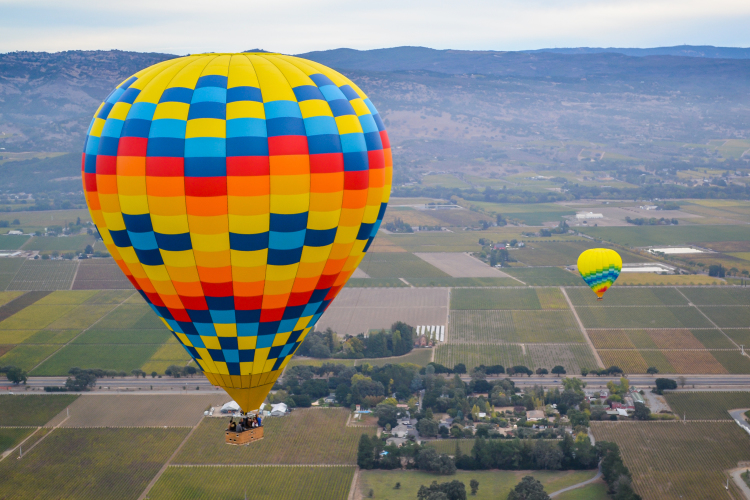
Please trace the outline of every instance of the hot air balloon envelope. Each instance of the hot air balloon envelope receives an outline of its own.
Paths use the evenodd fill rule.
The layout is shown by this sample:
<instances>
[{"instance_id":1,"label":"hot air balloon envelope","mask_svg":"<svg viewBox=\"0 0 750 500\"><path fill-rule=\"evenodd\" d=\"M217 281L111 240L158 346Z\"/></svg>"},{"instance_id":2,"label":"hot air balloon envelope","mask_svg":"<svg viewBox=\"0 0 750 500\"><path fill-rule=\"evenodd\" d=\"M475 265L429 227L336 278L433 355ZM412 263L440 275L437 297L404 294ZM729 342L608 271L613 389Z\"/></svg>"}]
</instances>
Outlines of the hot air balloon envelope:
<instances>
[{"instance_id":1,"label":"hot air balloon envelope","mask_svg":"<svg viewBox=\"0 0 750 500\"><path fill-rule=\"evenodd\" d=\"M350 80L321 64L294 57L266 53L197 55L169 60L142 70L120 84L98 109L87 133L82 162L84 191L90 212L107 248L127 277L214 384L224 387L245 411L256 410L298 347L359 264L379 228L389 198L392 163L388 138L381 118L367 96Z\"/></svg>"},{"instance_id":2,"label":"hot air balloon envelope","mask_svg":"<svg viewBox=\"0 0 750 500\"><path fill-rule=\"evenodd\" d=\"M622 260L618 253L610 249L597 248L584 251L578 258L578 269L582 277L586 283L596 294L601 301L603 295L614 283L621 271L622 267Z\"/></svg>"}]
</instances>

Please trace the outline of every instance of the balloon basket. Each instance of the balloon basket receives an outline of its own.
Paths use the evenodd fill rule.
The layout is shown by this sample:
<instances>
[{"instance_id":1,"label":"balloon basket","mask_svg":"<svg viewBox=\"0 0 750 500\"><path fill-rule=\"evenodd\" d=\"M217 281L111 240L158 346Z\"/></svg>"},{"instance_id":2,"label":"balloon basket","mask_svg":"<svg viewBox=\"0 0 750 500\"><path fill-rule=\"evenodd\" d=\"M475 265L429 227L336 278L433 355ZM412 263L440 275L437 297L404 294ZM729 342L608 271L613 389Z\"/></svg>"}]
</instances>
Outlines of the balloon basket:
<instances>
[{"instance_id":1,"label":"balloon basket","mask_svg":"<svg viewBox=\"0 0 750 500\"><path fill-rule=\"evenodd\" d=\"M225 443L232 445L248 445L253 442L263 439L264 433L264 427L255 427L241 432L225 431Z\"/></svg>"}]
</instances>

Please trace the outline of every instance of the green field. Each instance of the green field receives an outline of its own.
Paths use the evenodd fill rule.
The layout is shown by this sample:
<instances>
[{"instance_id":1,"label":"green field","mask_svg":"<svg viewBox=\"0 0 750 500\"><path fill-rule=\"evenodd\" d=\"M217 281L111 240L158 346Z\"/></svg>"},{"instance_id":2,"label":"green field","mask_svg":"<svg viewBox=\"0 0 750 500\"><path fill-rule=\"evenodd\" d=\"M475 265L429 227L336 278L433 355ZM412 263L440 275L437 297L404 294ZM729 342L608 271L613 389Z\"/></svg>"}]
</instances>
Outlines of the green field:
<instances>
[{"instance_id":1,"label":"green field","mask_svg":"<svg viewBox=\"0 0 750 500\"><path fill-rule=\"evenodd\" d=\"M32 427L30 428L0 428L0 454L5 451L14 447L21 442L28 436L36 430Z\"/></svg>"},{"instance_id":2,"label":"green field","mask_svg":"<svg viewBox=\"0 0 750 500\"><path fill-rule=\"evenodd\" d=\"M300 499L319 500L347 500L355 471L355 467L209 467L189 468L172 466L168 468L150 492L148 498L155 500L182 500L215 499L240 500L246 491L248 499L259 500L296 500Z\"/></svg>"},{"instance_id":3,"label":"green field","mask_svg":"<svg viewBox=\"0 0 750 500\"><path fill-rule=\"evenodd\" d=\"M733 287L729 289L717 288L683 288L679 290L693 303L698 306L707 305L746 305L750 304L750 289L744 288Z\"/></svg>"},{"instance_id":4,"label":"green field","mask_svg":"<svg viewBox=\"0 0 750 500\"><path fill-rule=\"evenodd\" d=\"M49 356L59 349L61 345L19 345L7 353L0 357L0 365L5 366L15 366L27 371L31 370ZM66 370L63 374L68 374Z\"/></svg>"},{"instance_id":5,"label":"green field","mask_svg":"<svg viewBox=\"0 0 750 500\"><path fill-rule=\"evenodd\" d=\"M149 306L144 303L142 299L139 297L141 304L134 304L124 303L110 313L97 324L97 328L106 329L165 329L164 325Z\"/></svg>"},{"instance_id":6,"label":"green field","mask_svg":"<svg viewBox=\"0 0 750 500\"><path fill-rule=\"evenodd\" d=\"M750 391L734 391L732 392L666 392L665 398L675 414L681 418L685 417L688 420L733 420L728 410L741 409L745 408L750 409Z\"/></svg>"},{"instance_id":7,"label":"green field","mask_svg":"<svg viewBox=\"0 0 750 500\"><path fill-rule=\"evenodd\" d=\"M494 500L506 498L509 491L525 476L530 475L543 483L546 492L550 493L587 480L595 476L595 471L567 471L559 472L537 471L459 471L453 476L440 476L418 471L392 471L362 470L358 489L366 496L371 488L374 493L372 498L395 500L416 500L416 493L421 485L429 486L433 481L444 482L455 480L465 483L468 498L480 500ZM479 488L476 496L470 496L469 484L472 479L476 479L479 483ZM394 489L397 482L401 483L400 489Z\"/></svg>"},{"instance_id":8,"label":"green field","mask_svg":"<svg viewBox=\"0 0 750 500\"><path fill-rule=\"evenodd\" d=\"M525 247L511 252L511 257L529 266L563 266L576 264L578 258L582 252L588 249L601 247L601 245L589 240L583 241L549 242L535 242L527 244ZM649 261L645 257L629 252L618 251L623 259L623 263L636 263Z\"/></svg>"},{"instance_id":9,"label":"green field","mask_svg":"<svg viewBox=\"0 0 750 500\"><path fill-rule=\"evenodd\" d=\"M450 277L447 274L410 253L367 253L358 267L373 278L379 279L390 278L433 278Z\"/></svg>"},{"instance_id":10,"label":"green field","mask_svg":"<svg viewBox=\"0 0 750 500\"><path fill-rule=\"evenodd\" d=\"M65 395L0 395L0 426L42 426L79 397L78 395Z\"/></svg>"},{"instance_id":11,"label":"green field","mask_svg":"<svg viewBox=\"0 0 750 500\"><path fill-rule=\"evenodd\" d=\"M641 305L645 306L662 305L688 305L688 301L675 288L661 288L657 289L645 288L628 288L614 287L608 290L604 296L604 301L598 301L596 295L587 287L566 288L566 292L574 306L608 306L612 305L623 306L637 306Z\"/></svg>"},{"instance_id":12,"label":"green field","mask_svg":"<svg viewBox=\"0 0 750 500\"><path fill-rule=\"evenodd\" d=\"M408 285L396 278L381 279L355 278L350 278L345 285L347 287L361 288L380 287L407 287Z\"/></svg>"},{"instance_id":13,"label":"green field","mask_svg":"<svg viewBox=\"0 0 750 500\"><path fill-rule=\"evenodd\" d=\"M580 306L576 308L579 317L586 328L711 328L712 326L698 310L692 307L592 307Z\"/></svg>"},{"instance_id":14,"label":"green field","mask_svg":"<svg viewBox=\"0 0 750 500\"><path fill-rule=\"evenodd\" d=\"M86 368L99 368L120 371L124 371L129 374L133 369L139 369L146 364L154 353L159 349L159 345L149 344L123 345L116 346L116 355L113 355L113 346L109 345L89 344L70 344L62 348L61 350L30 373L34 376L60 376L67 375L71 367ZM16 350L27 346L19 346L5 356L11 355Z\"/></svg>"},{"instance_id":15,"label":"green field","mask_svg":"<svg viewBox=\"0 0 750 500\"><path fill-rule=\"evenodd\" d=\"M536 311L515 310L511 311L492 311L488 310L468 311L455 311L451 311L451 324L449 329L448 338L450 343L471 342L491 343L498 342L525 343L581 343L586 342L571 311L552 310Z\"/></svg>"},{"instance_id":16,"label":"green field","mask_svg":"<svg viewBox=\"0 0 750 500\"><path fill-rule=\"evenodd\" d=\"M743 328L750 325L750 306L744 307L735 306L733 307L709 306L701 306L700 310L704 312L719 328Z\"/></svg>"},{"instance_id":17,"label":"green field","mask_svg":"<svg viewBox=\"0 0 750 500\"><path fill-rule=\"evenodd\" d=\"M462 454L471 455L473 446L475 441L474 439L437 439L439 440L429 441L425 445L435 448L438 453L452 455L450 456L455 456L456 446L457 444L460 448Z\"/></svg>"},{"instance_id":18,"label":"green field","mask_svg":"<svg viewBox=\"0 0 750 500\"><path fill-rule=\"evenodd\" d=\"M372 366L382 367L387 364L397 364L410 363L425 366L431 361L432 349L426 348L415 348L406 355L394 357L357 359L353 361L356 366L360 366L366 363ZM334 361L338 362L339 360Z\"/></svg>"},{"instance_id":19,"label":"green field","mask_svg":"<svg viewBox=\"0 0 750 500\"><path fill-rule=\"evenodd\" d=\"M580 286L583 282L579 276L558 267L541 267L537 268L503 268L502 271L531 286Z\"/></svg>"},{"instance_id":20,"label":"green field","mask_svg":"<svg viewBox=\"0 0 750 500\"><path fill-rule=\"evenodd\" d=\"M5 460L0 463L0 498L29 499L50 498L109 499L137 498L188 433L188 429L135 428L125 429L67 429L59 428L50 433L47 438L26 454L22 460Z\"/></svg>"},{"instance_id":21,"label":"green field","mask_svg":"<svg viewBox=\"0 0 750 500\"><path fill-rule=\"evenodd\" d=\"M623 245L639 247L661 245L678 245L691 243L733 241L750 241L750 233L745 226L719 225L692 225L690 226L645 226L623 227L595 227L583 228L579 230L593 237Z\"/></svg>"},{"instance_id":22,"label":"green field","mask_svg":"<svg viewBox=\"0 0 750 500\"><path fill-rule=\"evenodd\" d=\"M75 344L162 344L170 340L171 334L167 329L153 330L117 330L93 328L88 330L75 340Z\"/></svg>"},{"instance_id":23,"label":"green field","mask_svg":"<svg viewBox=\"0 0 750 500\"><path fill-rule=\"evenodd\" d=\"M264 438L250 446L236 446L228 447L223 441L223 432L228 424L225 418L214 418L204 419L173 461L174 464L245 464L249 465L266 464L310 465L321 464L355 465L359 437L364 433L375 434L375 428L346 427L346 422L350 414L348 409L337 408L333 409L313 408L296 410L288 416L264 418Z\"/></svg>"},{"instance_id":24,"label":"green field","mask_svg":"<svg viewBox=\"0 0 750 500\"><path fill-rule=\"evenodd\" d=\"M563 493L562 493L555 497L556 500L610 500L611 498L607 492L607 486L603 479L585 486Z\"/></svg>"},{"instance_id":25,"label":"green field","mask_svg":"<svg viewBox=\"0 0 750 500\"><path fill-rule=\"evenodd\" d=\"M85 249L86 245L93 245L95 240L93 235L75 235L77 236L59 237L47 236L35 237L27 244L24 246L24 250L51 251L58 251L62 253L67 252L72 252L76 253L81 252Z\"/></svg>"},{"instance_id":26,"label":"green field","mask_svg":"<svg viewBox=\"0 0 750 500\"><path fill-rule=\"evenodd\" d=\"M16 235L2 235L0 238L0 250L17 250L22 246L29 241L30 236Z\"/></svg>"},{"instance_id":27,"label":"green field","mask_svg":"<svg viewBox=\"0 0 750 500\"><path fill-rule=\"evenodd\" d=\"M579 374L581 368L598 368L592 352L586 344L550 345L542 344L521 346L513 344L500 345L492 343L476 344L442 344L436 348L435 361L446 366L452 367L459 363L463 363L469 370L482 364L487 366L498 364L508 367L522 365L534 370L538 368L545 368L550 369L556 365L562 365L568 374Z\"/></svg>"}]
</instances>

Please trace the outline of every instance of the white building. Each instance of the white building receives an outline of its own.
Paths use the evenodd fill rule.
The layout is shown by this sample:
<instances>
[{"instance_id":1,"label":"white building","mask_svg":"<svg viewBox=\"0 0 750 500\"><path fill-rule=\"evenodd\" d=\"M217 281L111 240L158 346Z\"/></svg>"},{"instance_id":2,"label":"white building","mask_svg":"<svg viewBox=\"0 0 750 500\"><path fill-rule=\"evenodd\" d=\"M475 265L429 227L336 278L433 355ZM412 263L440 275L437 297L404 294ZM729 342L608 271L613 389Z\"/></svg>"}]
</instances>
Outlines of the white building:
<instances>
[{"instance_id":1,"label":"white building","mask_svg":"<svg viewBox=\"0 0 750 500\"><path fill-rule=\"evenodd\" d=\"M604 218L603 214L597 213L590 212L586 213L580 213L576 214L576 219L580 220L591 219L599 219Z\"/></svg>"}]
</instances>

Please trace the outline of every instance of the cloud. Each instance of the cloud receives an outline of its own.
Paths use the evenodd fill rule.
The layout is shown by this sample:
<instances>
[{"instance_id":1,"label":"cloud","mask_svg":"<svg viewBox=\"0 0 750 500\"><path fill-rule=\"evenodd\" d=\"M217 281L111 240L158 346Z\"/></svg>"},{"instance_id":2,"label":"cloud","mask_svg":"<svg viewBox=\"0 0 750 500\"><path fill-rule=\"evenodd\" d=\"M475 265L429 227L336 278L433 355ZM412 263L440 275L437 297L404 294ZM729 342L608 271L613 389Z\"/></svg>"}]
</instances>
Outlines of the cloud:
<instances>
[{"instance_id":1,"label":"cloud","mask_svg":"<svg viewBox=\"0 0 750 500\"><path fill-rule=\"evenodd\" d=\"M460 2L440 0L357 2L337 0L279 0L272 2L253 0L186 0L107 2L84 0L48 1L0 0L0 51L31 50L114 49L165 52L180 54L217 51L237 51L258 47L286 53L296 53L342 47L366 49L407 45L480 50L517 50L559 46L609 46L644 47L682 44L740 46L750 46L750 3L745 0L649 0L464 0Z\"/></svg>"}]
</instances>

